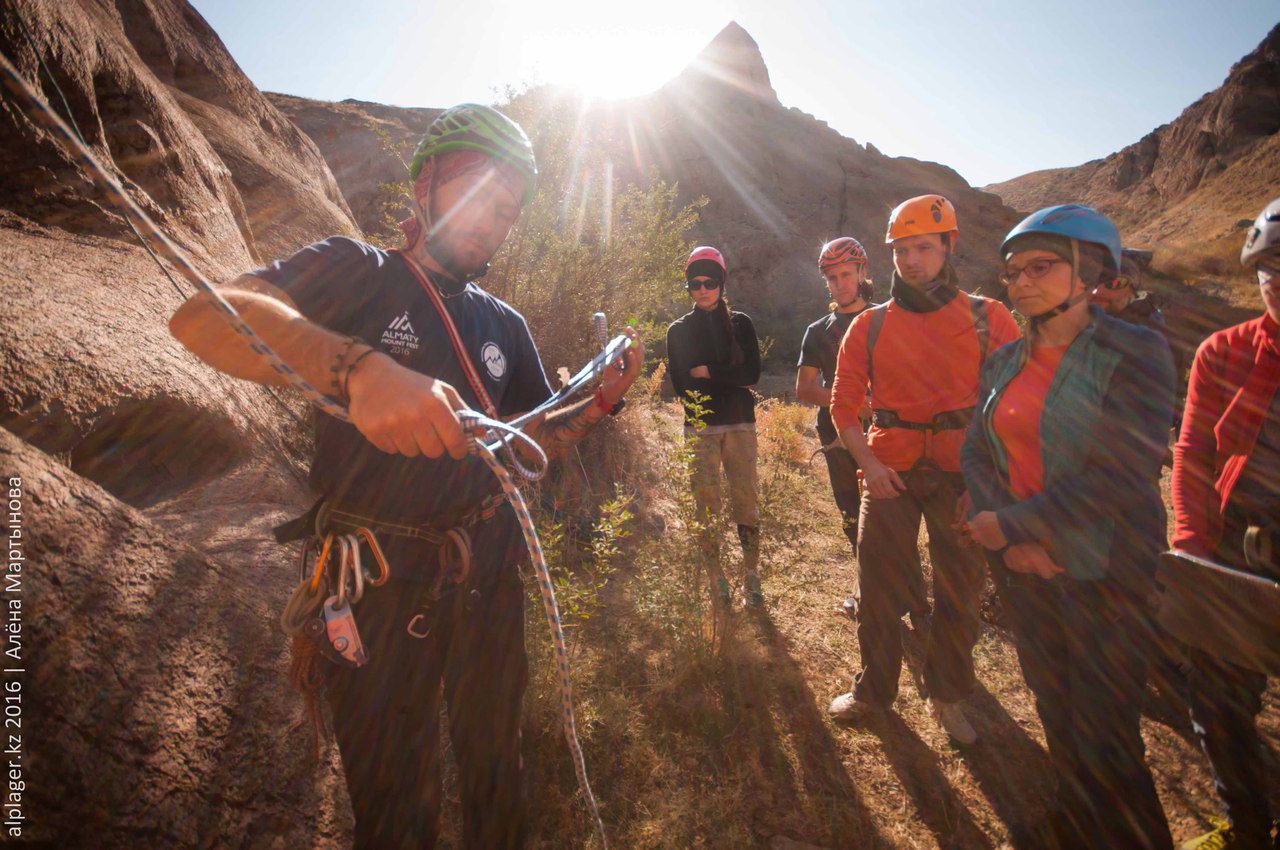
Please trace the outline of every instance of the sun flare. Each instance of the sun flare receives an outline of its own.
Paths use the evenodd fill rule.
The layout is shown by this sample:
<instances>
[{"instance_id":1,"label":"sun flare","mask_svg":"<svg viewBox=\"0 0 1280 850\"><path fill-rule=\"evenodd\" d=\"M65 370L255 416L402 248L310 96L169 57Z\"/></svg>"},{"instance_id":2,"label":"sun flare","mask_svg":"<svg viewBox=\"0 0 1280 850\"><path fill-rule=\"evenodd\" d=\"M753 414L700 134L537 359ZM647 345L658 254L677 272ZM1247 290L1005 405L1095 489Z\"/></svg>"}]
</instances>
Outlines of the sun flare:
<instances>
[{"instance_id":1,"label":"sun flare","mask_svg":"<svg viewBox=\"0 0 1280 850\"><path fill-rule=\"evenodd\" d=\"M563 31L530 44L527 54L532 60L526 64L532 83L548 83L570 87L591 98L610 99L626 98L650 93L678 74L694 57L701 45L697 39L678 38L665 40L619 27L603 32Z\"/></svg>"}]
</instances>

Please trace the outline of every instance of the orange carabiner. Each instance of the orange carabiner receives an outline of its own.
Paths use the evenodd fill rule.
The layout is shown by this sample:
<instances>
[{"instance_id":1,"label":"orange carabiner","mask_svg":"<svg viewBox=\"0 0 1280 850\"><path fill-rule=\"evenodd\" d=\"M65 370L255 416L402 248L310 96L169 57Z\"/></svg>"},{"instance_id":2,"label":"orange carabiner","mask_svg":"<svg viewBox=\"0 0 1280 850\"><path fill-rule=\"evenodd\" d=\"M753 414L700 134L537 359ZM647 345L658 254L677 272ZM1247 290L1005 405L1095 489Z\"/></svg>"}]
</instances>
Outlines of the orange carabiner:
<instances>
[{"instance_id":1,"label":"orange carabiner","mask_svg":"<svg viewBox=\"0 0 1280 850\"><path fill-rule=\"evenodd\" d=\"M329 557L333 541L333 535L328 533L325 537L320 556L319 556L315 570L310 583L310 591L312 594L316 593L319 587L326 563Z\"/></svg>"}]
</instances>

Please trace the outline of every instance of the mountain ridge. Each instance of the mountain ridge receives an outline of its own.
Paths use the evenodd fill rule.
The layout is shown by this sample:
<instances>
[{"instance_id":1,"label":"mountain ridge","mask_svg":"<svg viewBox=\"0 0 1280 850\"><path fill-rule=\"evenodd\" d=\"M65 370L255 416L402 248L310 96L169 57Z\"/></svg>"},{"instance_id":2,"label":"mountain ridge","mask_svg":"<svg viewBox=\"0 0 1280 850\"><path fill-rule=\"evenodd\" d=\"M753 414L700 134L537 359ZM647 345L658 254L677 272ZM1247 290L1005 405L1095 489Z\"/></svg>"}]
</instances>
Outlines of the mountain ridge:
<instances>
[{"instance_id":1,"label":"mountain ridge","mask_svg":"<svg viewBox=\"0 0 1280 850\"><path fill-rule=\"evenodd\" d=\"M1190 104L1177 117L1112 155L1071 167L1041 170L983 187L1019 210L1029 211L1052 203L1077 202L1090 204L1115 217L1130 244L1157 249L1157 260L1171 261L1171 254L1186 254L1190 270L1213 275L1239 274L1231 255L1238 254L1242 219L1252 219L1268 201L1280 194L1280 27L1278 23L1254 50L1233 64L1222 84Z\"/></svg>"}]
</instances>

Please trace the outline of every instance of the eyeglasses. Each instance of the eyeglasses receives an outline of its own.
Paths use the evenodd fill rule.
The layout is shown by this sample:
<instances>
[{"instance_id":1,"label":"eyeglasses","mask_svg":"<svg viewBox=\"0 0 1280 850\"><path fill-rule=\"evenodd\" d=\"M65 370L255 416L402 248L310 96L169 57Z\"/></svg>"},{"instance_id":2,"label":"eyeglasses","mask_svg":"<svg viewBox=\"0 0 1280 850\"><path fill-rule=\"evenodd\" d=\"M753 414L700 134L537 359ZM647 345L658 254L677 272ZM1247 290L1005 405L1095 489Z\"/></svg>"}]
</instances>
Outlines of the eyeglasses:
<instances>
[{"instance_id":1,"label":"eyeglasses","mask_svg":"<svg viewBox=\"0 0 1280 850\"><path fill-rule=\"evenodd\" d=\"M1044 277L1055 264L1068 263L1069 261L1057 258L1050 259L1042 258L1033 261L1021 268L1008 268L1003 274L999 275L1000 282L1006 286L1012 286L1024 273L1029 280L1036 280Z\"/></svg>"},{"instance_id":2,"label":"eyeglasses","mask_svg":"<svg viewBox=\"0 0 1280 850\"><path fill-rule=\"evenodd\" d=\"M1109 290L1120 290L1132 285L1132 278L1126 275L1122 275L1112 280L1101 282L1098 287Z\"/></svg>"},{"instance_id":3,"label":"eyeglasses","mask_svg":"<svg viewBox=\"0 0 1280 850\"><path fill-rule=\"evenodd\" d=\"M713 280L702 281L694 280L688 282L686 287L689 292L693 292L702 289L708 289L712 290L720 288L721 284Z\"/></svg>"}]
</instances>

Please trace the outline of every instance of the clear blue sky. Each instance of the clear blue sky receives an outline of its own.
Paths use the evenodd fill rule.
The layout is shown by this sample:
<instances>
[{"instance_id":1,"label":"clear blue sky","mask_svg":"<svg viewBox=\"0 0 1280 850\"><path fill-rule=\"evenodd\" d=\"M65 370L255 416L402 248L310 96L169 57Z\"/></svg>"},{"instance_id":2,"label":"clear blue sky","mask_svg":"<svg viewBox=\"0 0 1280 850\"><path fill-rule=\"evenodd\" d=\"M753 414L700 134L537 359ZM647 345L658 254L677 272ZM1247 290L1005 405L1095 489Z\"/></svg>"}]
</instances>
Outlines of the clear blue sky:
<instances>
[{"instance_id":1,"label":"clear blue sky","mask_svg":"<svg viewBox=\"0 0 1280 850\"><path fill-rule=\"evenodd\" d=\"M1188 0L1078 0L1067 2L1028 0L917 0L911 4L886 0L643 0L617 3L606 0L457 0L451 3L385 0L192 0L250 78L262 89L326 100L359 99L398 105L441 107L468 100L493 101L495 90L539 82L574 84L600 96L627 96L654 90L675 74L732 19L738 21L758 42L780 99L826 121L844 135L876 145L882 152L943 162L979 186L1043 168L1075 165L1114 152L1175 117L1189 104L1221 83L1233 63L1255 48L1280 17L1277 0L1238 0L1220 4Z\"/></svg>"}]
</instances>

